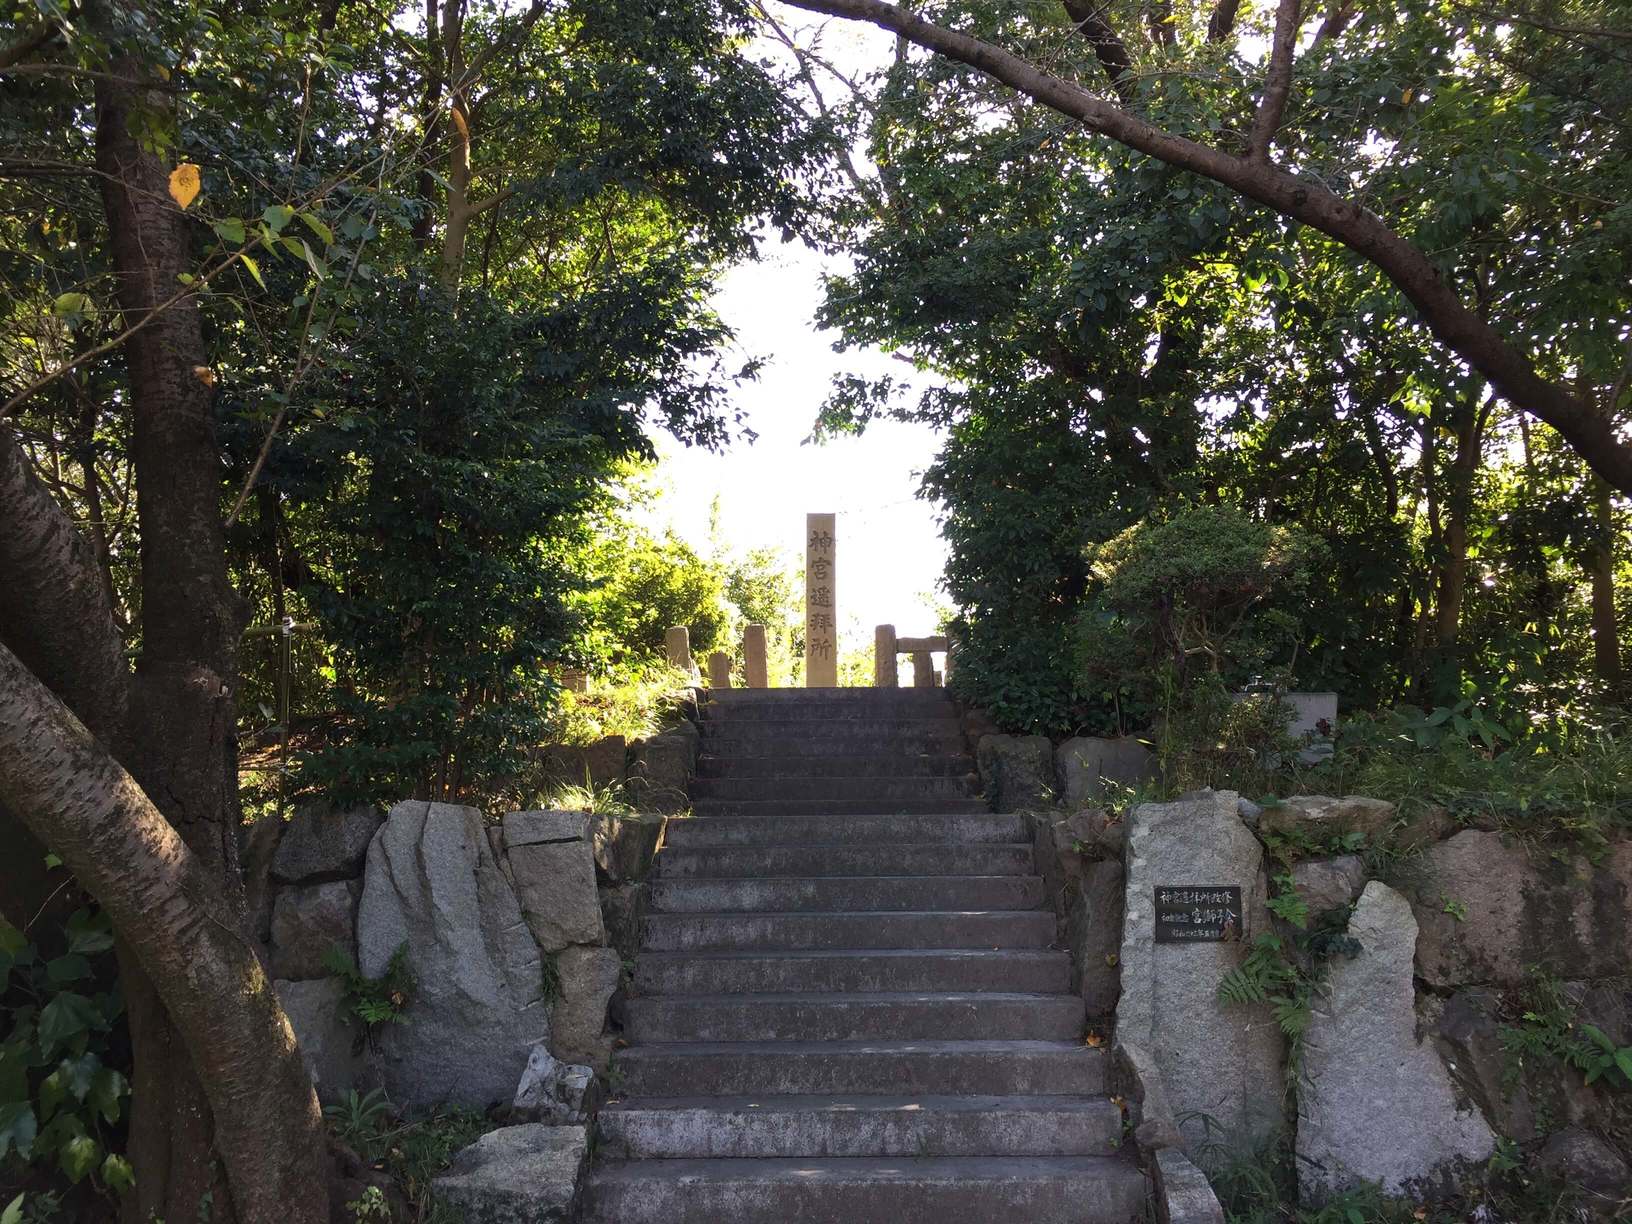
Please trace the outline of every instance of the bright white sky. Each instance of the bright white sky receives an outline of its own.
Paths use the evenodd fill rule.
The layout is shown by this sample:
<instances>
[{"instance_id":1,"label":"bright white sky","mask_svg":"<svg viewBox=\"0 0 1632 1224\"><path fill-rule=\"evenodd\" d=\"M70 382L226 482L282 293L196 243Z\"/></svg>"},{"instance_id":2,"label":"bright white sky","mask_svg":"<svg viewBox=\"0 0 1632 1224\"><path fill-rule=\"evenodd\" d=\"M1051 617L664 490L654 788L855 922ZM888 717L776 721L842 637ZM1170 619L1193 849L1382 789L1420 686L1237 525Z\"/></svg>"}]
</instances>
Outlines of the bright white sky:
<instances>
[{"instance_id":1,"label":"bright white sky","mask_svg":"<svg viewBox=\"0 0 1632 1224\"><path fill-rule=\"evenodd\" d=\"M927 427L889 423L872 426L862 437L805 445L835 374L911 374L897 361L880 352L835 353L836 333L817 331L812 319L822 298L821 275L844 270L800 245L769 245L761 262L734 268L724 279L714 307L738 335L741 354L766 360L759 379L738 391L738 402L759 440L735 445L720 456L683 448L665 435L657 438L663 492L655 516L696 547L708 548L710 504L719 497L722 541L734 551L770 546L785 550L791 562L802 561L804 514L837 512L839 625L864 631L869 644L873 624L894 623L902 634L929 633L935 628L931 606L946 557L932 505L916 498L918 475L940 449L937 433ZM892 48L888 37L850 22L828 24L821 40L822 53L849 75L879 65ZM810 28L793 10L775 6L789 31ZM780 50L768 42L762 49L767 56Z\"/></svg>"}]
</instances>

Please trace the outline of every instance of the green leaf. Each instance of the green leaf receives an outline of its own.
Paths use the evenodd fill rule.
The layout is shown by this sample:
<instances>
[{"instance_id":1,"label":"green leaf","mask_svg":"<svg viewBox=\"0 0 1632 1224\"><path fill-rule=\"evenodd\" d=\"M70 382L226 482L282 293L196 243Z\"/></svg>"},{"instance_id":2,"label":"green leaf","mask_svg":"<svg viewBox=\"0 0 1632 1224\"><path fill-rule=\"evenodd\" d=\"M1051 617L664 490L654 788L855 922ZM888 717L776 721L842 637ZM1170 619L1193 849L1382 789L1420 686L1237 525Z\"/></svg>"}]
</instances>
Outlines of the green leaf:
<instances>
[{"instance_id":1,"label":"green leaf","mask_svg":"<svg viewBox=\"0 0 1632 1224\"><path fill-rule=\"evenodd\" d=\"M301 245L304 250L304 257L310 269L319 280L327 279L327 266L313 251L308 243L302 241Z\"/></svg>"},{"instance_id":2,"label":"green leaf","mask_svg":"<svg viewBox=\"0 0 1632 1224\"><path fill-rule=\"evenodd\" d=\"M68 1093L60 1067L41 1082L38 1094L39 1116L41 1120L49 1120L68 1097Z\"/></svg>"},{"instance_id":3,"label":"green leaf","mask_svg":"<svg viewBox=\"0 0 1632 1224\"><path fill-rule=\"evenodd\" d=\"M43 1057L51 1058L60 1048L102 1024L102 1015L92 1000L73 992L64 992L53 998L42 1010L39 1017L37 1037Z\"/></svg>"},{"instance_id":4,"label":"green leaf","mask_svg":"<svg viewBox=\"0 0 1632 1224\"><path fill-rule=\"evenodd\" d=\"M103 1163L100 1174L101 1180L106 1187L117 1195L122 1195L134 1187L135 1181L133 1169L128 1160L117 1154L109 1154ZM4 1220L0 1220L0 1224L4 1224Z\"/></svg>"},{"instance_id":5,"label":"green leaf","mask_svg":"<svg viewBox=\"0 0 1632 1224\"><path fill-rule=\"evenodd\" d=\"M72 1183L77 1184L102 1162L104 1154L100 1145L92 1137L82 1135L69 1139L59 1151L59 1163L64 1173Z\"/></svg>"},{"instance_id":6,"label":"green leaf","mask_svg":"<svg viewBox=\"0 0 1632 1224\"><path fill-rule=\"evenodd\" d=\"M19 1193L0 1214L0 1224L22 1224L22 1208L27 1194Z\"/></svg>"},{"instance_id":7,"label":"green leaf","mask_svg":"<svg viewBox=\"0 0 1632 1224\"><path fill-rule=\"evenodd\" d=\"M1615 1064L1617 1068L1628 1082L1632 1084L1632 1047L1618 1049L1615 1054Z\"/></svg>"},{"instance_id":8,"label":"green leaf","mask_svg":"<svg viewBox=\"0 0 1632 1224\"><path fill-rule=\"evenodd\" d=\"M264 291L267 287L256 260L247 254L244 254L241 258L253 277Z\"/></svg>"},{"instance_id":9,"label":"green leaf","mask_svg":"<svg viewBox=\"0 0 1632 1224\"><path fill-rule=\"evenodd\" d=\"M96 311L96 303L92 302L89 294L59 294L51 306L51 312L58 318L82 318Z\"/></svg>"},{"instance_id":10,"label":"green leaf","mask_svg":"<svg viewBox=\"0 0 1632 1224\"><path fill-rule=\"evenodd\" d=\"M1595 1044L1607 1052L1616 1053L1616 1047L1613 1041L1600 1029L1592 1024L1585 1023L1580 1026L1580 1031Z\"/></svg>"},{"instance_id":11,"label":"green leaf","mask_svg":"<svg viewBox=\"0 0 1632 1224\"><path fill-rule=\"evenodd\" d=\"M46 968L48 979L53 985L60 986L87 979L91 976L91 966L84 956L73 953L69 953L48 962Z\"/></svg>"},{"instance_id":12,"label":"green leaf","mask_svg":"<svg viewBox=\"0 0 1632 1224\"><path fill-rule=\"evenodd\" d=\"M333 245L335 240L333 232L330 227L314 214L308 211L304 211L298 214L299 218L326 246Z\"/></svg>"},{"instance_id":13,"label":"green leaf","mask_svg":"<svg viewBox=\"0 0 1632 1224\"><path fill-rule=\"evenodd\" d=\"M125 1077L113 1068L101 1067L93 1075L86 1099L87 1103L94 1107L109 1124L116 1122L121 1114L123 1100L128 1094L129 1088Z\"/></svg>"},{"instance_id":14,"label":"green leaf","mask_svg":"<svg viewBox=\"0 0 1632 1224\"><path fill-rule=\"evenodd\" d=\"M19 1156L26 1160L31 1153L34 1141L37 1135L37 1120L29 1102L0 1103L0 1159L10 1150L15 1150Z\"/></svg>"},{"instance_id":15,"label":"green leaf","mask_svg":"<svg viewBox=\"0 0 1632 1224\"><path fill-rule=\"evenodd\" d=\"M245 240L246 235L245 222L239 217L226 217L215 221L212 228L218 237L224 242L240 246Z\"/></svg>"},{"instance_id":16,"label":"green leaf","mask_svg":"<svg viewBox=\"0 0 1632 1224\"><path fill-rule=\"evenodd\" d=\"M102 1068L101 1061L97 1054L88 1052L75 1059L63 1059L56 1074L61 1076L64 1085L77 1101L85 1101L93 1086L98 1073Z\"/></svg>"},{"instance_id":17,"label":"green leaf","mask_svg":"<svg viewBox=\"0 0 1632 1224\"><path fill-rule=\"evenodd\" d=\"M295 216L295 210L287 205L280 204L268 206L262 213L262 218L274 233L280 233Z\"/></svg>"},{"instance_id":18,"label":"green leaf","mask_svg":"<svg viewBox=\"0 0 1632 1224\"><path fill-rule=\"evenodd\" d=\"M70 952L83 956L89 956L106 951L112 947L114 941L106 915L92 916L86 911L79 911L68 923Z\"/></svg>"}]
</instances>

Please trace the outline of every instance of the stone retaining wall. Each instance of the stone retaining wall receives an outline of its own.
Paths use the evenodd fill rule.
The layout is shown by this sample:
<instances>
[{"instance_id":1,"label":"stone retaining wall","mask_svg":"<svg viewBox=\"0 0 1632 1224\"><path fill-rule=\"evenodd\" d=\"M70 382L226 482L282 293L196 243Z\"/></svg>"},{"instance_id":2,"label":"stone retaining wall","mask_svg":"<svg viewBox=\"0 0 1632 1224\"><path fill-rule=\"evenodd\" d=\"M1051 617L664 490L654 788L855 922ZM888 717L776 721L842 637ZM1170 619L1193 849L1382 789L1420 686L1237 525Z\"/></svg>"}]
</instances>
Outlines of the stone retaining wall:
<instances>
[{"instance_id":1,"label":"stone retaining wall","mask_svg":"<svg viewBox=\"0 0 1632 1224\"><path fill-rule=\"evenodd\" d=\"M627 749L620 737L600 742L568 760L553 748L565 771L587 761L595 786L618 784L647 808L625 816L555 811L512 812L490 825L476 808L416 801L400 803L387 814L369 806L337 811L317 803L300 808L288 822L262 821L246 830L242 854L254 937L325 1102L353 1089L383 1087L396 1107L413 1111L455 1104L484 1109L508 1102L551 1121L576 1113L591 1075L605 1074L617 1033L615 1001L644 907L645 876L661 843L666 813L683 809L697 754L697 728L690 723ZM416 982L400 1019L368 1030L348 1012L344 981L333 971L335 954L371 978L381 978L399 947Z\"/></svg>"}]
</instances>

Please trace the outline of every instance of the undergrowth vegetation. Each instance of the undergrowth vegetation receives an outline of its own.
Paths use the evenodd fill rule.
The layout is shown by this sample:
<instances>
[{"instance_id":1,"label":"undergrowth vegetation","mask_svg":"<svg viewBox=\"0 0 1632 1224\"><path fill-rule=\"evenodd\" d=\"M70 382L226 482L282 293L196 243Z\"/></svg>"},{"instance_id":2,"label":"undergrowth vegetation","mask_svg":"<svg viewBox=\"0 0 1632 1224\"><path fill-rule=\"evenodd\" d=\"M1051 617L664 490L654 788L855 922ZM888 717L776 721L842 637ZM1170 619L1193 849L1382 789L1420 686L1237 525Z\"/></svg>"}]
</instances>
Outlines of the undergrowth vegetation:
<instances>
[{"instance_id":1,"label":"undergrowth vegetation","mask_svg":"<svg viewBox=\"0 0 1632 1224\"><path fill-rule=\"evenodd\" d=\"M1210 1119L1200 1118L1207 1130L1201 1156L1229 1224L1466 1224L1470 1221L1512 1221L1516 1224L1575 1224L1580 1218L1581 1191L1536 1173L1521 1162L1512 1146L1503 1141L1483 1169L1469 1169L1454 1202L1424 1205L1387 1195L1374 1186L1361 1187L1338 1195L1319 1206L1299 1206L1296 1156L1289 1138L1282 1136L1246 1153L1233 1146Z\"/></svg>"}]
</instances>

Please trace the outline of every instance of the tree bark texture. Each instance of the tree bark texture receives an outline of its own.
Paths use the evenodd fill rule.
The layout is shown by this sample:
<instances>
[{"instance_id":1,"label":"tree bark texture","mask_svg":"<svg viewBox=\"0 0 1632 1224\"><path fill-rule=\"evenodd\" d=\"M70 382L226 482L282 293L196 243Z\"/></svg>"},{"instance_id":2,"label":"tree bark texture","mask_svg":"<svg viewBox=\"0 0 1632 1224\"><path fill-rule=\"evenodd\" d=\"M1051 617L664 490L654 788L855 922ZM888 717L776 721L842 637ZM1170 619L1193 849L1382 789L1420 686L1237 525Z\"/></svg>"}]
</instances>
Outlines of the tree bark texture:
<instances>
[{"instance_id":1,"label":"tree bark texture","mask_svg":"<svg viewBox=\"0 0 1632 1224\"><path fill-rule=\"evenodd\" d=\"M165 1010L160 1018L176 1061L190 1070L189 1083L203 1086L193 1104L206 1106L229 1197L215 1194L210 1219L265 1223L319 1224L327 1218L325 1163L318 1106L299 1050L234 904L219 885L217 869L194 852L132 777L52 692L0 643L0 802L17 812L38 838L48 841L80 882L107 910L126 950L156 986ZM200 1219L199 1203L184 1204L173 1195L165 1208L149 1209L143 1193L142 1221L154 1210L170 1221Z\"/></svg>"},{"instance_id":2,"label":"tree bark texture","mask_svg":"<svg viewBox=\"0 0 1632 1224\"><path fill-rule=\"evenodd\" d=\"M238 868L234 690L243 610L229 582L220 509L221 469L197 303L189 297L161 309L192 260L188 221L169 197L166 168L136 140L133 118L164 106L163 96L140 89L144 66L125 59L97 83L96 151L120 305L127 328L146 321L126 342L141 545L142 650L133 686L129 767L148 810L124 797L131 815L159 814L186 850L190 893L142 903L168 905L175 919L167 933L184 941L161 954L113 913L117 932L144 972L129 972L126 988L137 1071L133 1094L132 1157L138 1176L133 1214L191 1220L209 1194L215 1221L318 1220L325 1215L320 1116L291 1035L245 935L241 879ZM223 945L211 1018L201 1021L174 954L206 930ZM111 912L116 907L83 873L81 879ZM176 851L151 846L169 865ZM168 864L158 876L180 883Z\"/></svg>"}]
</instances>

